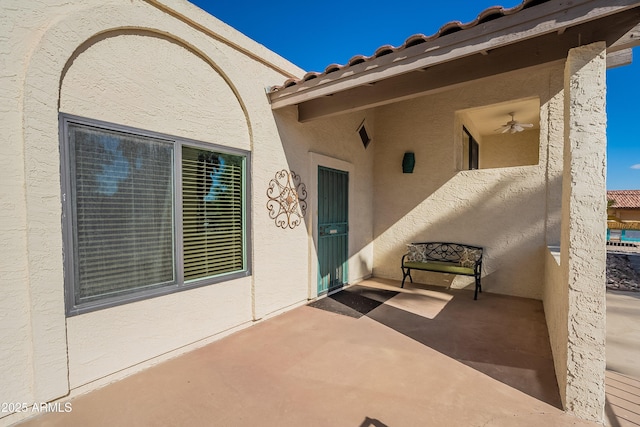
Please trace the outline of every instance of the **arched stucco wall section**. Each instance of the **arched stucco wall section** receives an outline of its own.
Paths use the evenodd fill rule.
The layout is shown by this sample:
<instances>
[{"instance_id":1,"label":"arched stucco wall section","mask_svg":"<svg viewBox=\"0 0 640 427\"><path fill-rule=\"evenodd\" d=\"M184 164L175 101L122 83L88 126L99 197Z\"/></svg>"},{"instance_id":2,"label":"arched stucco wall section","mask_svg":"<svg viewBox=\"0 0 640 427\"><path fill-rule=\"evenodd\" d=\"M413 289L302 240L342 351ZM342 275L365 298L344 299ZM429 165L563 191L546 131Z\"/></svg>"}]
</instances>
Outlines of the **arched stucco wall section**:
<instances>
[{"instance_id":1,"label":"arched stucco wall section","mask_svg":"<svg viewBox=\"0 0 640 427\"><path fill-rule=\"evenodd\" d=\"M232 88L202 55L197 55L183 43L150 31L113 30L93 38L73 58L62 81L59 105L63 112L250 151L250 132L245 111ZM180 347L188 345L214 333L251 320L251 277L190 290L179 295L174 294L91 313L67 319L67 334L70 384L73 388Z\"/></svg>"},{"instance_id":2,"label":"arched stucco wall section","mask_svg":"<svg viewBox=\"0 0 640 427\"><path fill-rule=\"evenodd\" d=\"M59 109L63 112L111 122L247 150L251 150L251 129L246 110L233 85L212 62L181 40L148 30L118 29L103 33L84 43L66 65L61 83Z\"/></svg>"},{"instance_id":3,"label":"arched stucco wall section","mask_svg":"<svg viewBox=\"0 0 640 427\"><path fill-rule=\"evenodd\" d=\"M70 347L83 338L95 336L79 334L72 321L65 319L63 278L58 121L58 106L76 114L89 115L81 106L86 106L88 101L76 99L75 103L60 97L60 88L77 78L71 58L80 58L83 48L96 45L88 41L102 39L113 31L151 32L175 40L172 48L182 48L215 68L220 81L227 82L228 92L245 117L243 138L236 134L236 145L246 149L251 147L251 123L257 123L263 140L278 134L263 93L264 81L281 81L282 74L254 59L237 52L233 46L219 43L195 27L144 2L112 0L107 2L62 3L48 6L45 13L33 4L17 12L23 22L31 22L30 18L38 16L38 31L31 31L29 39L22 42L19 60L24 62L20 108L24 171L23 180L24 220L26 248L17 258L26 265L27 286L17 281L13 287L27 300L27 310L15 315L30 329L30 337L24 351L16 352L16 363L9 362L26 381L16 382L15 390L7 390L7 397L44 402L65 395L72 389L100 377L112 375L103 381L113 380L115 371L121 377L145 366L131 367L133 363L168 352L185 351L189 349L185 342L167 342L153 354L132 356L117 367L97 364L89 371L70 373L68 367L67 339ZM201 288L205 293L215 288L218 305L223 307L227 301L243 301L243 306L234 313L213 313L204 326L209 332L200 331L198 345L203 345L216 334L252 321L252 285L250 277L233 289L223 286ZM144 121L132 116L124 124L141 126ZM183 307L191 302L171 300L167 306ZM206 131L187 129L184 136L193 137ZM94 342L86 344L96 352L102 347ZM110 320L96 315L95 325ZM178 135L182 132L156 128L152 129ZM141 314L150 308L141 301ZM189 310L194 315L207 306ZM113 309L112 317L125 314ZM214 26L225 26L212 18ZM179 300L188 297L179 295L172 298ZM240 43L246 42L238 32ZM206 23L210 17L202 14ZM134 340L120 343L124 346Z\"/></svg>"}]
</instances>

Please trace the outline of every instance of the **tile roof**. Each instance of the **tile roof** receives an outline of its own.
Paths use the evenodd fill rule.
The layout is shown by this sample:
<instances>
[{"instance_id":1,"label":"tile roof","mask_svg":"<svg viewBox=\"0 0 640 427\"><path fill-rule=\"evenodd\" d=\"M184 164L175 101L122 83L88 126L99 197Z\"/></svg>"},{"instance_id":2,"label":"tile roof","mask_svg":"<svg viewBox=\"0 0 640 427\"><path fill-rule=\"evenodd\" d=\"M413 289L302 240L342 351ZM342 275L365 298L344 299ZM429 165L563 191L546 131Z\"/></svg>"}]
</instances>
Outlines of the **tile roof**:
<instances>
[{"instance_id":1,"label":"tile roof","mask_svg":"<svg viewBox=\"0 0 640 427\"><path fill-rule=\"evenodd\" d=\"M640 190L614 190L610 191L607 191L607 200L613 201L613 205L610 207L619 209L632 208L640 209Z\"/></svg>"},{"instance_id":2,"label":"tile roof","mask_svg":"<svg viewBox=\"0 0 640 427\"><path fill-rule=\"evenodd\" d=\"M403 50L419 44L434 40L459 31L468 29L504 16L512 15L522 10L550 1L548 0L523 0L522 3L511 8L505 8L501 6L493 6L488 8L483 11L472 21L467 23L463 23L459 21L452 21L445 24L434 34L430 36L426 36L423 34L415 34L406 39L404 43L398 47L394 47L390 45L384 45L378 48L373 55L369 56L359 55L354 56L345 65L331 64L325 68L324 72L309 72L300 79L291 78L285 81L283 85L279 85L271 87L269 92L273 93L337 71L343 70L361 63L371 61L385 55Z\"/></svg>"}]
</instances>

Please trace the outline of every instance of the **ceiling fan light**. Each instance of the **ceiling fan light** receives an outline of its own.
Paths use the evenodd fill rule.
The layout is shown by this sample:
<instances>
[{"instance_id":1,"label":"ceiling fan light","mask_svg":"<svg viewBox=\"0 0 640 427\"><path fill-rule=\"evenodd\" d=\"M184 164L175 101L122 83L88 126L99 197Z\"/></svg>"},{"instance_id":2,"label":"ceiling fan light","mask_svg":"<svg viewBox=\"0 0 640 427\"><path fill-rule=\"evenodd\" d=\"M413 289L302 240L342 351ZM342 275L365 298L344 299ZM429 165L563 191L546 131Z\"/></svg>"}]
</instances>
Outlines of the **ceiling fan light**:
<instances>
[{"instance_id":1,"label":"ceiling fan light","mask_svg":"<svg viewBox=\"0 0 640 427\"><path fill-rule=\"evenodd\" d=\"M508 133L512 134L524 131L525 128L530 128L534 126L533 124L529 123L521 123L515 120L515 112L510 112L511 120L507 121L507 123L501 128L495 130L504 133Z\"/></svg>"}]
</instances>

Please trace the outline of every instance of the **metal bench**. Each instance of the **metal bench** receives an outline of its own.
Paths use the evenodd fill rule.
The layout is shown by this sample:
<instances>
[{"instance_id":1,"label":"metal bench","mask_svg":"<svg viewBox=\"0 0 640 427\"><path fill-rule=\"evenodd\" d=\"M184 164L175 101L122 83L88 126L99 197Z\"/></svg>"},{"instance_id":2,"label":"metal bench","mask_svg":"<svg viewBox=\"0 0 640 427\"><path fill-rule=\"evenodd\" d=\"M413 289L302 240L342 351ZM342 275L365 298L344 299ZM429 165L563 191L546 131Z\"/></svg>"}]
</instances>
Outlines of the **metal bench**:
<instances>
[{"instance_id":1,"label":"metal bench","mask_svg":"<svg viewBox=\"0 0 640 427\"><path fill-rule=\"evenodd\" d=\"M435 242L420 242L408 244L408 252L402 257L401 266L403 273L402 288L408 276L412 284L411 270L418 270L453 274L471 276L475 277L475 287L474 300L477 300L478 293L482 292L481 283L481 273L483 248L481 247L457 243Z\"/></svg>"}]
</instances>

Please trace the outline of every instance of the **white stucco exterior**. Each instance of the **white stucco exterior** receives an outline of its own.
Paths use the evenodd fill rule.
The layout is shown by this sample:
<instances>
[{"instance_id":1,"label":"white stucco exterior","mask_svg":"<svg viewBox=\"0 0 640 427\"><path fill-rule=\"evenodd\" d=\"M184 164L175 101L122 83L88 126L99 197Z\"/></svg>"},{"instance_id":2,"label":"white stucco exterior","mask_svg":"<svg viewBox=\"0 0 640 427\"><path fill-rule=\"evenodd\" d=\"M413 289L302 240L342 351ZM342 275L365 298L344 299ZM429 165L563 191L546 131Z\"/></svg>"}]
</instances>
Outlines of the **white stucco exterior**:
<instances>
[{"instance_id":1,"label":"white stucco exterior","mask_svg":"<svg viewBox=\"0 0 640 427\"><path fill-rule=\"evenodd\" d=\"M88 391L219 338L317 297L317 169L324 166L349 172L349 284L371 276L401 280L400 261L408 243L416 241L460 242L484 247L483 291L543 300L562 400L567 409L584 418L598 421L603 404L604 256L594 245L604 238L606 203L604 197L605 46L597 44L572 51L568 61L482 79L433 94L300 124L295 105L272 111L264 88L305 72L183 0L95 0L69 1L9 0L0 5L0 179L5 184L0 195L0 286L4 292L0 304L0 402L45 402ZM250 272L249 276L69 317L65 316L65 284L59 122L60 112L250 152ZM474 135L481 145L480 170L463 170L462 125L475 132L462 111L522 99L536 99L541 125L512 139L502 135ZM297 172L308 193L306 214L298 228L278 228L267 209L269 181L281 170ZM416 153L416 166L413 174L402 174L402 155L408 150ZM413 273L415 282L451 284L440 275ZM365 149L356 130L364 119L373 141ZM0 414L0 424L14 422L25 414ZM547 247L561 244L561 251L554 257ZM469 283L462 278L454 285L462 287Z\"/></svg>"},{"instance_id":2,"label":"white stucco exterior","mask_svg":"<svg viewBox=\"0 0 640 427\"><path fill-rule=\"evenodd\" d=\"M297 239L281 239L281 232L266 217L264 189L259 187L252 196L253 232L258 238L252 249L262 255L253 259L254 276L65 319L60 210L60 161L58 153L58 112L62 112L251 151L254 163L254 181L288 167L264 90L269 83L299 74L300 70L186 2L158 5L151 2L114 1L52 4L15 2L12 8L3 4L3 34L12 41L3 45L3 98L11 111L3 114L3 182L12 183L4 192L3 258L15 260L1 270L5 295L2 312L9 314L2 326L2 339L13 344L0 348L4 380L0 401L46 401L65 396L73 390L95 386L212 339L276 311L307 300L307 238L304 228L288 232ZM278 270L278 283L288 283L291 288L273 292L274 283L267 270L295 254L292 268ZM264 280L255 281L255 271L265 271ZM178 18L167 13L166 8L177 8ZM30 23L22 28L17 23Z\"/></svg>"},{"instance_id":3,"label":"white stucco exterior","mask_svg":"<svg viewBox=\"0 0 640 427\"><path fill-rule=\"evenodd\" d=\"M360 145L345 151L346 143L357 142L356 130L362 115L301 128L280 125L287 119L274 117L264 93L268 85L304 74L299 69L186 2L123 1L46 4L36 1L3 6L3 35L11 41L3 44L2 97L8 107L2 118L2 181L12 183L3 191L2 258L14 260L2 266L3 308L2 340L11 344L0 347L3 378L0 401L40 402L91 389L198 346L306 301L317 294L312 281L311 209L300 227L285 230L275 225L266 208L268 183L279 170L292 170L301 175L304 184L311 185L313 174L310 168L319 164L350 169L352 216L366 211L362 222L355 222L350 231L350 282L372 275L371 190L373 155ZM65 318L58 119L60 112L244 150L251 151L251 276L244 278ZM318 153L312 165L310 152ZM16 23L30 23L23 28Z\"/></svg>"}]
</instances>

